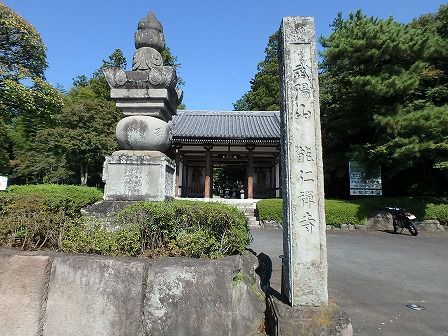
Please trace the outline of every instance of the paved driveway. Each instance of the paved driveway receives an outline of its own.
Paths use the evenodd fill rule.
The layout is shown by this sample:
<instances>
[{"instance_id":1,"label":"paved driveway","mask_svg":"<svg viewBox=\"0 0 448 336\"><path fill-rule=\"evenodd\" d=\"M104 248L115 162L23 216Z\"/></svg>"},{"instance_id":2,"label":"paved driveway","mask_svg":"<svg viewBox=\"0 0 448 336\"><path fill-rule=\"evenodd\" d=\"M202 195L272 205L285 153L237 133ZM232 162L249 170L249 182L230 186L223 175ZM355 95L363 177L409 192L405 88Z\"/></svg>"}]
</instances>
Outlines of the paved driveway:
<instances>
[{"instance_id":1,"label":"paved driveway","mask_svg":"<svg viewBox=\"0 0 448 336\"><path fill-rule=\"evenodd\" d=\"M355 335L364 336L382 335L386 336L403 335L448 335L448 233L423 233L416 237L378 232L327 232L329 275L329 294L351 317ZM281 263L278 257L282 252L282 230L253 229L252 233L254 240L250 247L257 253L265 253L271 258L273 265L271 287L280 292ZM416 311L405 306L412 303L424 306L426 310Z\"/></svg>"}]
</instances>

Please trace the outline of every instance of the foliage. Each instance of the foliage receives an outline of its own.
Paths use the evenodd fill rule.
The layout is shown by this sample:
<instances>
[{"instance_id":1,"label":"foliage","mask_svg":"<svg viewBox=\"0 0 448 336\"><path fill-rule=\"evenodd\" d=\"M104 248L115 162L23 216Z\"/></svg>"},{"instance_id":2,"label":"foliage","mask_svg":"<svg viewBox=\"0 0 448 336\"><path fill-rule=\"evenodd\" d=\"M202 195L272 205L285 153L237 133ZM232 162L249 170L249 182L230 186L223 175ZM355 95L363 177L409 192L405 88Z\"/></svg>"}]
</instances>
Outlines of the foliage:
<instances>
[{"instance_id":1,"label":"foliage","mask_svg":"<svg viewBox=\"0 0 448 336\"><path fill-rule=\"evenodd\" d=\"M98 223L89 223L85 221L79 221L77 222L72 222L65 228L64 237L61 243L61 249L65 252L75 252L90 253L115 256L117 255L138 256L141 252L141 243L140 228L136 225L132 225L113 231L108 230L104 228Z\"/></svg>"},{"instance_id":2,"label":"foliage","mask_svg":"<svg viewBox=\"0 0 448 336\"><path fill-rule=\"evenodd\" d=\"M102 192L96 188L70 185L43 184L45 185L14 185L9 187L5 193L0 194L2 200L5 198L9 202L20 203L22 198L30 197L46 206L51 210L57 211L62 209L64 213L71 218L75 218L79 217L81 208L94 203L102 199Z\"/></svg>"},{"instance_id":3,"label":"foliage","mask_svg":"<svg viewBox=\"0 0 448 336\"><path fill-rule=\"evenodd\" d=\"M283 203L282 199L264 199L256 202L256 209L259 220L267 220L271 221L282 222L283 215L282 210Z\"/></svg>"},{"instance_id":4,"label":"foliage","mask_svg":"<svg viewBox=\"0 0 448 336\"><path fill-rule=\"evenodd\" d=\"M0 113L1 123L0 141L4 144L10 144L0 149L0 165L3 173L9 173L11 167L8 161L13 157L12 168L19 171L15 176L20 176L23 170L30 174L39 174L32 170L31 165L27 165L36 132L42 127L52 127L55 115L63 105L61 93L44 80L44 71L47 67L46 58L46 49L37 31L25 20L3 4L0 3Z\"/></svg>"},{"instance_id":5,"label":"foliage","mask_svg":"<svg viewBox=\"0 0 448 336\"><path fill-rule=\"evenodd\" d=\"M448 106L447 37L438 31L447 24L446 19L447 6L442 6L437 14L409 24L399 24L391 18L384 20L366 16L359 11L351 14L345 20L340 13L333 23L333 32L326 38L320 38L323 46L320 82L321 90L322 124L325 169L328 189L326 194L335 195L347 192L347 163L349 159L363 160L367 165L382 164L385 190L387 194L412 194L443 193L447 182L446 172L448 152Z\"/></svg>"},{"instance_id":6,"label":"foliage","mask_svg":"<svg viewBox=\"0 0 448 336\"><path fill-rule=\"evenodd\" d=\"M76 87L70 91L65 100L65 106L59 116L57 124L54 128L40 130L36 137L36 151L47 158L39 162L54 160L54 165L47 164L46 179L50 181L68 181L67 177L72 176L74 182L80 181L82 185L86 185L89 177L96 177L96 181L99 182L104 157L117 149L115 138L115 127L122 115L115 107L115 103L97 97L91 85ZM48 153L53 154L48 157Z\"/></svg>"},{"instance_id":7,"label":"foliage","mask_svg":"<svg viewBox=\"0 0 448 336\"><path fill-rule=\"evenodd\" d=\"M254 78L250 81L251 87L249 91L245 93L242 97L233 104L235 110L258 111L278 111L280 107L279 68L278 61L278 43L280 31L278 31L269 37L268 44L265 50L265 59L257 65L257 72Z\"/></svg>"},{"instance_id":8,"label":"foliage","mask_svg":"<svg viewBox=\"0 0 448 336\"><path fill-rule=\"evenodd\" d=\"M28 185L24 186L12 186L5 192L0 195L0 245L15 246L25 249L49 248L56 249L62 248L62 242L65 232L68 228L72 229L72 220L80 216L80 209L101 199L102 194L98 189L75 186L44 185Z\"/></svg>"},{"instance_id":9,"label":"foliage","mask_svg":"<svg viewBox=\"0 0 448 336\"><path fill-rule=\"evenodd\" d=\"M326 224L336 226L343 224L365 224L370 214L375 211L388 207L399 207L408 209L416 215L419 220L427 220L432 219L439 220L443 225L448 225L448 199L444 198L418 197L413 197L392 198L381 197L377 198L367 198L352 200L325 200L325 206ZM269 220L281 222L283 218L282 211L282 205L283 203L281 199L268 199L257 202L257 209L260 220Z\"/></svg>"},{"instance_id":10,"label":"foliage","mask_svg":"<svg viewBox=\"0 0 448 336\"><path fill-rule=\"evenodd\" d=\"M173 66L176 70L177 73L181 67L181 63L178 63L178 59L177 56L174 56L171 51L169 47L165 46L165 48L163 49L161 54L164 61L164 65L167 66ZM179 87L184 86L185 82L178 74L176 86ZM185 107L181 108L185 110Z\"/></svg>"},{"instance_id":11,"label":"foliage","mask_svg":"<svg viewBox=\"0 0 448 336\"><path fill-rule=\"evenodd\" d=\"M4 196L0 200L2 204L0 212L0 245L13 246L17 246L23 249L35 249L44 247L57 248L60 246L61 230L68 218L65 214L63 208L53 209L47 205L36 195L29 194L18 197L12 197L6 200Z\"/></svg>"},{"instance_id":12,"label":"foliage","mask_svg":"<svg viewBox=\"0 0 448 336\"><path fill-rule=\"evenodd\" d=\"M0 3L0 80L6 77L13 78L20 78L25 75L43 77L43 73L47 66L46 59L46 51L39 34L29 23L2 3Z\"/></svg>"},{"instance_id":13,"label":"foliage","mask_svg":"<svg viewBox=\"0 0 448 336\"><path fill-rule=\"evenodd\" d=\"M94 188L76 186L46 185L26 185L24 186L12 186L4 193L0 194L0 246L15 246L24 249L50 248L71 252L93 253L107 255L125 255L132 256L143 255L151 257L160 256L179 256L216 258L228 255L242 253L250 241L250 237L246 217L236 208L225 204L185 201L143 202L132 205L118 214L116 221L116 230L107 229L93 218L80 218L80 209L101 199L102 193Z\"/></svg>"},{"instance_id":14,"label":"foliage","mask_svg":"<svg viewBox=\"0 0 448 336\"><path fill-rule=\"evenodd\" d=\"M249 232L245 216L236 208L225 204L187 201L168 201L166 202L153 202L141 203L128 207L118 215L117 223L120 227L136 223L141 229L141 236L142 250L149 256L163 255L201 257L218 257L231 254L242 253L249 242Z\"/></svg>"}]
</instances>

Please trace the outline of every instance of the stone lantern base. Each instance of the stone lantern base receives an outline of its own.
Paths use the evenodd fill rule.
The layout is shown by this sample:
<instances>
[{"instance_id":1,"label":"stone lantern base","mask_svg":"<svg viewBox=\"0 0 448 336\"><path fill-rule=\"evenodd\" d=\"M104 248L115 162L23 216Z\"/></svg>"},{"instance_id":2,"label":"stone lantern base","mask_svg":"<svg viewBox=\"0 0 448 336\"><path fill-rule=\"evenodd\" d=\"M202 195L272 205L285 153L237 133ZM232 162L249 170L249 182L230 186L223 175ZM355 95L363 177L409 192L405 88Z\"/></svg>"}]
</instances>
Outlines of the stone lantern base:
<instances>
[{"instance_id":1,"label":"stone lantern base","mask_svg":"<svg viewBox=\"0 0 448 336\"><path fill-rule=\"evenodd\" d=\"M103 200L125 201L159 201L167 199L174 198L175 182L175 166L171 159L164 154L158 151L143 151L122 150L114 152L111 156L106 157L103 169L103 179L105 186Z\"/></svg>"}]
</instances>

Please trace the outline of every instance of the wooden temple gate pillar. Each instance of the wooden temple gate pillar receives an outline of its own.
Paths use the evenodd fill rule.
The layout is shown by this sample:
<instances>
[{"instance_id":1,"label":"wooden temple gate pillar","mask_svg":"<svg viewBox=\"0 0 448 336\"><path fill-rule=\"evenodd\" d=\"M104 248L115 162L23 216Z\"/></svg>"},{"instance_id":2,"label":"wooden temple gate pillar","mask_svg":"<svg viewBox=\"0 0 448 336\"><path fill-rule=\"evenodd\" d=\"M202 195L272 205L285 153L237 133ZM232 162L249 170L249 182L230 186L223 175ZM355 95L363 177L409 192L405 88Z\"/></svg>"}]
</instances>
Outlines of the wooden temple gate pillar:
<instances>
[{"instance_id":1,"label":"wooden temple gate pillar","mask_svg":"<svg viewBox=\"0 0 448 336\"><path fill-rule=\"evenodd\" d=\"M253 145L249 145L245 147L248 151L248 157L247 176L247 198L249 199L253 199L253 151L256 147Z\"/></svg>"},{"instance_id":2,"label":"wooden temple gate pillar","mask_svg":"<svg viewBox=\"0 0 448 336\"><path fill-rule=\"evenodd\" d=\"M182 145L174 145L175 153L176 174L175 179L176 184L175 193L175 197L177 197L181 196L179 192L179 189L180 191L182 181L181 180L182 173L181 170L184 167L181 167L181 163L180 148L182 148Z\"/></svg>"},{"instance_id":3,"label":"wooden temple gate pillar","mask_svg":"<svg viewBox=\"0 0 448 336\"><path fill-rule=\"evenodd\" d=\"M211 145L204 145L204 149L206 149L206 165L205 170L204 191L204 198L210 198L211 196L211 177L212 173L211 160L211 154L210 150L214 147Z\"/></svg>"}]
</instances>

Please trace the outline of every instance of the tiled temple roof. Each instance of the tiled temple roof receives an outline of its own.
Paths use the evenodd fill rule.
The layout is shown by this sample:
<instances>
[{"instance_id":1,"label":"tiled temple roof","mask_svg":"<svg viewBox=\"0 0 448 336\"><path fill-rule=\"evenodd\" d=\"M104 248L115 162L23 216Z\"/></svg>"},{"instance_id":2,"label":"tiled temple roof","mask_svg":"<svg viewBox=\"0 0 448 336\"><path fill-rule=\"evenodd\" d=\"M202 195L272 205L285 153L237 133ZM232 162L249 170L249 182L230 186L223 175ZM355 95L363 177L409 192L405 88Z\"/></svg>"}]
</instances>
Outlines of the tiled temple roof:
<instances>
[{"instance_id":1,"label":"tiled temple roof","mask_svg":"<svg viewBox=\"0 0 448 336\"><path fill-rule=\"evenodd\" d=\"M178 112L173 118L173 139L219 139L234 140L238 139L245 140L263 140L278 141L280 137L280 119L279 112L273 111L193 111L187 110Z\"/></svg>"}]
</instances>

